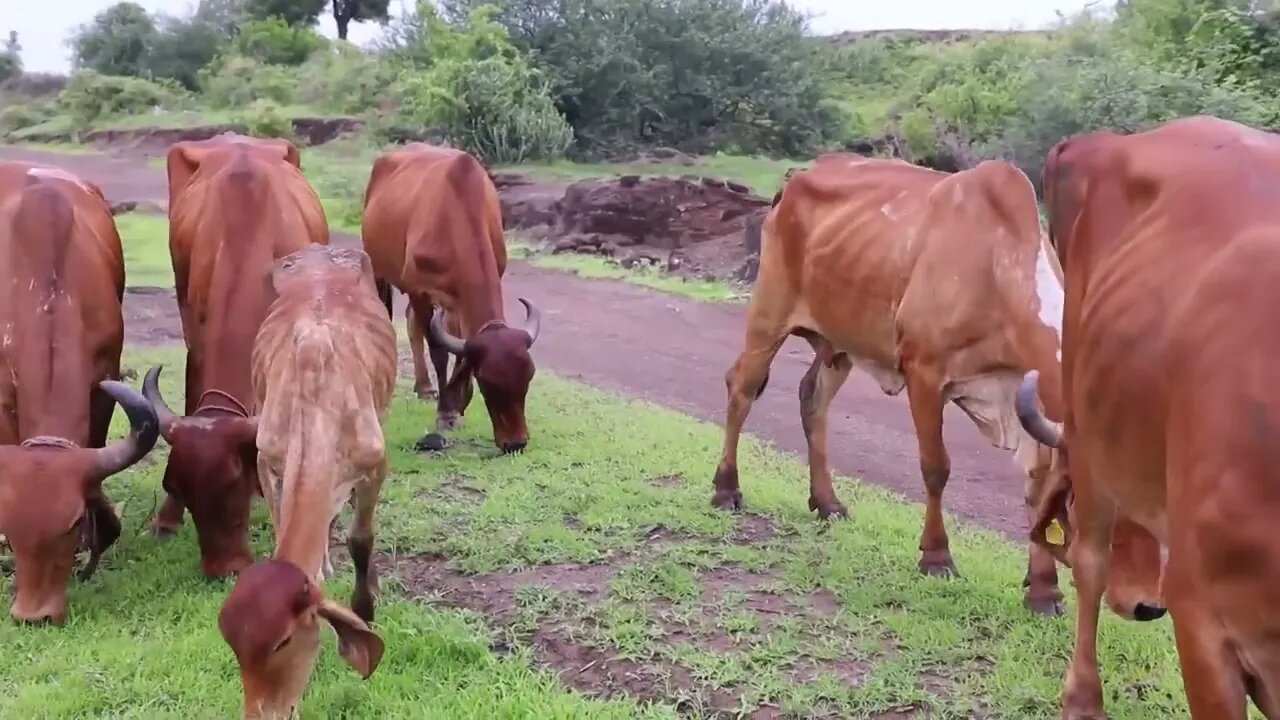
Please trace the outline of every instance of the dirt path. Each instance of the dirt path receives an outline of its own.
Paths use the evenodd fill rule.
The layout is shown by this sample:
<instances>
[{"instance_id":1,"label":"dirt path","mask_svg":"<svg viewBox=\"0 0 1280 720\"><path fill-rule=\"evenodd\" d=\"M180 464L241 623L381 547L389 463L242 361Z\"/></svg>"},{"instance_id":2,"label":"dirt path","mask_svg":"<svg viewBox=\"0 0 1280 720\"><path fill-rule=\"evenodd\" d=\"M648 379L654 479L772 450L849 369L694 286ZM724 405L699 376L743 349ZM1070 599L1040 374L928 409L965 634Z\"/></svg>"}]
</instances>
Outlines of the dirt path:
<instances>
[{"instance_id":1,"label":"dirt path","mask_svg":"<svg viewBox=\"0 0 1280 720\"><path fill-rule=\"evenodd\" d=\"M725 410L724 374L742 345L745 308L704 304L650 291L621 282L586 280L513 262L505 282L509 317L522 317L516 296L532 298L544 312L543 332L534 352L538 365L561 375L720 423ZM915 438L904 396L888 398L870 378L854 372L832 405L831 459L837 471L862 477L919 502L923 497ZM946 437L953 467L945 505L955 514L1017 538L1025 537L1022 481L1009 454L989 446L959 409L948 407ZM799 421L797 388L812 355L806 343L794 338L785 345L773 367L769 387L753 408L746 430L804 458L805 444ZM165 173L135 160L102 156L47 153L0 147L0 159L35 161L61 166L99 184L112 202L131 200L166 201ZM180 341L177 310L170 291L133 291L125 298L129 342L150 343ZM709 498L716 456L708 456L705 478ZM744 473L743 487L748 505L751 500L753 478ZM334 234L335 244L359 242L353 237ZM803 506L807 496L798 487L795 502ZM858 509L850 508L856 522Z\"/></svg>"}]
</instances>

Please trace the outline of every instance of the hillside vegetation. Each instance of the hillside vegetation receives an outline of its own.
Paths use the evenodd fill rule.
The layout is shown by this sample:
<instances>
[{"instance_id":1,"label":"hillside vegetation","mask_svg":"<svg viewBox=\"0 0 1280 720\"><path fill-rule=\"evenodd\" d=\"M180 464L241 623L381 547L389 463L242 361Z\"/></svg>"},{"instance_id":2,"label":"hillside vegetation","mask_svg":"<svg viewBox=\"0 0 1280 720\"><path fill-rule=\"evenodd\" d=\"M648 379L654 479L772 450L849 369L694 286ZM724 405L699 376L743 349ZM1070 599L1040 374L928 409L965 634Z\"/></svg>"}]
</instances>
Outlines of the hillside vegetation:
<instances>
[{"instance_id":1,"label":"hillside vegetation","mask_svg":"<svg viewBox=\"0 0 1280 720\"><path fill-rule=\"evenodd\" d=\"M348 22L385 19L381 38L370 50L322 38L313 28L326 3L309 0L202 0L190 17L152 16L135 3L120 2L88 20L71 40L77 70L68 79L22 73L20 40L13 36L0 54L0 131L11 140L75 138L102 128L232 123L259 135L289 135L294 117L359 117L371 147L418 138L461 146L495 166L534 162L628 160L658 145L696 155L713 153L806 159L833 148L892 155L950 170L990 157L1008 157L1035 176L1047 148L1064 136L1095 129L1134 130L1178 116L1204 112L1270 128L1280 124L1280 36L1270 4L1251 0L1126 0L1062 21L1044 32L874 32L815 39L801 14L779 0L443 0L437 5L423 0L401 17L387 17L385 0L333 5L363 7Z\"/></svg>"}]
</instances>

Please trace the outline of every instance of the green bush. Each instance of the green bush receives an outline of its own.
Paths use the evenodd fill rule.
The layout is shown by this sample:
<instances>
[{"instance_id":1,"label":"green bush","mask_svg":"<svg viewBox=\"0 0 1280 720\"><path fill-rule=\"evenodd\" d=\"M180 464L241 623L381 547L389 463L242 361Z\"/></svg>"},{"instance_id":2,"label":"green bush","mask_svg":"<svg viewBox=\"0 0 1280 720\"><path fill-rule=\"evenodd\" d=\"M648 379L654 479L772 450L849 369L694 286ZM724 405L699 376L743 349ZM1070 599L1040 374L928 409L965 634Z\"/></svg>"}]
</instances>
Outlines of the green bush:
<instances>
[{"instance_id":1,"label":"green bush","mask_svg":"<svg viewBox=\"0 0 1280 720\"><path fill-rule=\"evenodd\" d=\"M313 55L298 68L295 75L298 79L294 102L339 113L363 114L376 106L396 77L396 67L375 56L367 54L349 43L335 42Z\"/></svg>"},{"instance_id":2,"label":"green bush","mask_svg":"<svg viewBox=\"0 0 1280 720\"><path fill-rule=\"evenodd\" d=\"M490 20L494 9L485 6L473 12L465 25L451 26L439 19L429 4L418 5L425 48L406 47L407 55L399 55L401 64L411 65L400 72L392 91L397 104L393 116L374 126L416 130L420 137L436 132L443 140L496 165L560 157L574 141L572 130L551 101L545 81L508 40L503 28ZM430 63L425 70L410 64L417 62Z\"/></svg>"},{"instance_id":3,"label":"green bush","mask_svg":"<svg viewBox=\"0 0 1280 720\"><path fill-rule=\"evenodd\" d=\"M213 109L246 107L259 100L268 100L284 105L293 105L298 86L297 69L275 65L268 65L254 59L238 55L222 56L200 72L200 82L205 100Z\"/></svg>"},{"instance_id":4,"label":"green bush","mask_svg":"<svg viewBox=\"0 0 1280 720\"><path fill-rule=\"evenodd\" d=\"M293 134L292 121L281 106L269 100L259 99L250 104L240 115L238 119L246 128L248 134L259 137L278 138L292 138Z\"/></svg>"},{"instance_id":5,"label":"green bush","mask_svg":"<svg viewBox=\"0 0 1280 720\"><path fill-rule=\"evenodd\" d=\"M9 104L0 109L0 136L36 125L47 119L47 114L42 112L37 106L26 104Z\"/></svg>"},{"instance_id":6,"label":"green bush","mask_svg":"<svg viewBox=\"0 0 1280 720\"><path fill-rule=\"evenodd\" d=\"M326 44L325 39L309 27L292 27L279 17L271 17L264 20L254 20L243 22L232 45L234 53L271 65L299 65Z\"/></svg>"},{"instance_id":7,"label":"green bush","mask_svg":"<svg viewBox=\"0 0 1280 720\"><path fill-rule=\"evenodd\" d=\"M150 112L155 108L170 110L179 109L189 96L179 85L171 81L151 81L133 77L105 76L93 71L81 71L74 74L58 97L58 106L69 115L77 128L84 129L99 119L115 116L137 115Z\"/></svg>"}]
</instances>

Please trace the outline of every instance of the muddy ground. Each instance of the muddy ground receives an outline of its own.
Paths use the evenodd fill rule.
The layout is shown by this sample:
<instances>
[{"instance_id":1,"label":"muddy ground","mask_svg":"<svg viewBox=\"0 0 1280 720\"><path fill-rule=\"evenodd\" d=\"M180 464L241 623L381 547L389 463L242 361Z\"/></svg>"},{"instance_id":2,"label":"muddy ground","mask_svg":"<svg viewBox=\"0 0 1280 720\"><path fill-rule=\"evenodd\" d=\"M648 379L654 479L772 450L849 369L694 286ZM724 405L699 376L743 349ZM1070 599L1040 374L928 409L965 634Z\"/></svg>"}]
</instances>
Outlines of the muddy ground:
<instances>
[{"instance_id":1,"label":"muddy ground","mask_svg":"<svg viewBox=\"0 0 1280 720\"><path fill-rule=\"evenodd\" d=\"M503 286L511 317L521 316L516 296L532 298L544 311L543 331L533 354L540 368L628 396L644 399L707 420L722 422L725 400L722 376L741 348L745 309L739 306L708 304L657 293L622 282L584 280L573 275L541 269L516 261L511 264ZM871 378L855 372L832 404L830 456L834 470L889 488L910 500L922 501L916 443L905 399L887 397ZM393 565L411 593L432 593L438 602L471 609L491 617L499 627L508 622L516 587L541 584L588 594L597 593L628 559L617 558L608 565L543 567L520 574L465 575L452 570L436 557L382 558L383 566ZM955 515L1018 538L1026 537L1022 481L1009 454L992 448L958 409L948 407L946 437L953 466L945 507ZM625 692L636 697L686 698L704 711L728 713L736 701L733 692L695 692L693 681L677 667L654 669L617 658L567 637L560 627L537 628L532 637L537 659L557 670L568 685L603 695ZM805 446L798 416L797 387L813 353L801 340L791 339L773 366L770 385L754 407L746 430L804 458ZM112 202L136 201L164 205L166 190L164 172L133 158L45 153L0 147L0 158L38 161L63 167L99 184ZM779 597L765 588L768 577L729 567L702 579L709 607L725 587L746 594L751 611L766 619L782 613L820 618L831 603L830 597ZM172 289L131 287L125 298L127 343L139 345L177 344L182 338ZM819 669L855 680L862 667L837 658L797 665L797 682ZM766 519L745 514L739 521L738 542L749 544L772 538L774 530ZM709 498L716 457L707 456L705 479ZM777 708L758 708L752 718L780 718ZM356 245L359 239L335 232L334 244ZM748 506L751 501L752 477L742 480ZM913 717L910 707L887 717ZM794 502L806 502L801 491Z\"/></svg>"}]
</instances>

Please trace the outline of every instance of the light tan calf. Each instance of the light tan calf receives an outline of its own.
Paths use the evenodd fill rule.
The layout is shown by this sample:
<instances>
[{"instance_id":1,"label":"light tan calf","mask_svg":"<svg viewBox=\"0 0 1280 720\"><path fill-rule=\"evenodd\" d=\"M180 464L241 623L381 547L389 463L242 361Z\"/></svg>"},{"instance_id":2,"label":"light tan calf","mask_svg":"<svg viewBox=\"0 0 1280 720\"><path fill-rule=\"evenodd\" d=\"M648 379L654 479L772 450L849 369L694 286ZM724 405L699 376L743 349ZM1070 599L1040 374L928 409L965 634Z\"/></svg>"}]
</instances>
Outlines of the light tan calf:
<instances>
[{"instance_id":1,"label":"light tan calf","mask_svg":"<svg viewBox=\"0 0 1280 720\"><path fill-rule=\"evenodd\" d=\"M368 257L361 251L315 246L280 259L272 271L271 286L277 296L256 338L253 355L253 379L258 409L258 472L277 537L274 558L256 563L242 573L222 609L218 624L240 665L247 718L287 718L303 693L319 651L319 617L329 621L338 633L340 655L365 678L374 671L382 655L383 641L366 626L373 618L377 580L370 563L374 533L374 511L387 469L382 423L393 393L397 367L394 330L377 296ZM350 610L324 598L319 586L332 574L328 553L330 525L348 499L353 503L354 520L348 544L357 575Z\"/></svg>"}]
</instances>

